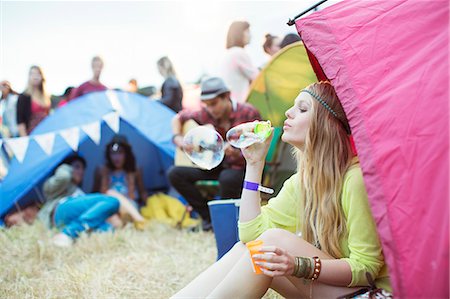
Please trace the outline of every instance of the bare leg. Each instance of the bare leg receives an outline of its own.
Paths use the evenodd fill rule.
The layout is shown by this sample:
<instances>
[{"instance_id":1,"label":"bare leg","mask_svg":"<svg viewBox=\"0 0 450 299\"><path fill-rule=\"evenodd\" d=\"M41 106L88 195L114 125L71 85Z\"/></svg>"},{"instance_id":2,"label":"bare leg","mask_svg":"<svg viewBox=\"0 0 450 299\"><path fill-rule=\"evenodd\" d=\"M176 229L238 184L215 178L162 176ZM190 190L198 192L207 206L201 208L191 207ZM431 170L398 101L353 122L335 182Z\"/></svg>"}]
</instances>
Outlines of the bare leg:
<instances>
[{"instance_id":1,"label":"bare leg","mask_svg":"<svg viewBox=\"0 0 450 299\"><path fill-rule=\"evenodd\" d=\"M146 221L145 220L145 219L134 206L130 203L126 197L116 191L112 190L109 190L105 193L118 199L120 203L120 214L124 213L130 215L133 221L140 222Z\"/></svg>"},{"instance_id":2,"label":"bare leg","mask_svg":"<svg viewBox=\"0 0 450 299\"><path fill-rule=\"evenodd\" d=\"M121 228L125 225L118 214L114 214L106 220L109 223L115 228Z\"/></svg>"},{"instance_id":3,"label":"bare leg","mask_svg":"<svg viewBox=\"0 0 450 299\"><path fill-rule=\"evenodd\" d=\"M257 276L253 271L250 255L246 249L241 257L216 288L211 292L207 298L261 298L266 293L272 282L272 278L262 274Z\"/></svg>"},{"instance_id":4,"label":"bare leg","mask_svg":"<svg viewBox=\"0 0 450 299\"><path fill-rule=\"evenodd\" d=\"M276 277L272 279L272 284L271 282L270 288L274 290L278 293L283 297L287 299L293 298L298 299L299 297L299 291L295 285L288 279L285 277Z\"/></svg>"},{"instance_id":5,"label":"bare leg","mask_svg":"<svg viewBox=\"0 0 450 299\"><path fill-rule=\"evenodd\" d=\"M311 281L297 278L291 276L281 277L273 279L264 275L255 275L252 270L249 253L245 253L221 282L211 293L208 297L215 298L261 298L270 286L284 296L300 298L303 297L309 298L311 289ZM287 231L279 229L271 229L262 234L259 239L263 240L265 245L274 245L285 249L291 254L295 256L318 256L324 259L332 258L297 236ZM329 298L356 291L358 288L339 287L315 282L312 287L313 295L317 298ZM292 287L295 286L296 290Z\"/></svg>"},{"instance_id":6,"label":"bare leg","mask_svg":"<svg viewBox=\"0 0 450 299\"><path fill-rule=\"evenodd\" d=\"M218 261L209 267L186 286L170 298L205 298L223 279L238 261L247 251L245 245L240 242L235 244L233 248Z\"/></svg>"}]
</instances>

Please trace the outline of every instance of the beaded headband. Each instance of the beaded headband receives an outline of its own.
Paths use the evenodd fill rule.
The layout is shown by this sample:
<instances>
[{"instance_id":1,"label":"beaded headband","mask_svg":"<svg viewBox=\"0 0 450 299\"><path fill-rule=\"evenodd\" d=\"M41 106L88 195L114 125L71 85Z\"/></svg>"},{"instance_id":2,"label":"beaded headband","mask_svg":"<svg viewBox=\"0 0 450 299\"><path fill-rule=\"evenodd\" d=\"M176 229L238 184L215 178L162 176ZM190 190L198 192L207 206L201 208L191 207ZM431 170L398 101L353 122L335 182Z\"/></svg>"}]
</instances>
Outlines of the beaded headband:
<instances>
[{"instance_id":1,"label":"beaded headband","mask_svg":"<svg viewBox=\"0 0 450 299\"><path fill-rule=\"evenodd\" d=\"M338 116L336 112L318 95L312 91L305 89L304 89L300 92L305 92L309 94L314 98L332 114L337 118L338 118Z\"/></svg>"},{"instance_id":2,"label":"beaded headband","mask_svg":"<svg viewBox=\"0 0 450 299\"><path fill-rule=\"evenodd\" d=\"M349 128L348 125L345 124L343 120L338 117L338 115L319 95L312 91L305 89L304 89L300 91L303 92L305 92L309 94L314 98L325 108L344 125L344 127L349 134L351 133Z\"/></svg>"}]
</instances>

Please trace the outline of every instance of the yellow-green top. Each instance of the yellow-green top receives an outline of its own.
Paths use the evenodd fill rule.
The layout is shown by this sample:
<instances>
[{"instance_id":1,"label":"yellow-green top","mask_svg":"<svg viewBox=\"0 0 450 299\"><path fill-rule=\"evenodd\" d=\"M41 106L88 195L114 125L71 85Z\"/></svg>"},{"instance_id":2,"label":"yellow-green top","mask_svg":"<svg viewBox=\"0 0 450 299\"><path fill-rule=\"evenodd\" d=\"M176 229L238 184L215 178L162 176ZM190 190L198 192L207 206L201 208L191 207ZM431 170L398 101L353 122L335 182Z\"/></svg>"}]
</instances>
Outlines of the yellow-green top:
<instances>
[{"instance_id":1,"label":"yellow-green top","mask_svg":"<svg viewBox=\"0 0 450 299\"><path fill-rule=\"evenodd\" d=\"M341 198L342 207L346 218L347 234L341 238L341 251L345 260L349 263L352 273L352 280L348 287L369 285L365 273L370 273L378 287L391 291L391 287L389 279L387 266L384 261L384 257L374 221L371 212L361 170L356 158L354 163L345 175ZM271 228L281 228L294 233L302 229L303 212L301 208L303 201L300 191L300 181L298 173L294 175L285 182L282 189L278 195L270 200L268 204L261 209L261 214L247 222L239 222L239 232L240 240L245 243L257 238L265 231Z\"/></svg>"}]
</instances>

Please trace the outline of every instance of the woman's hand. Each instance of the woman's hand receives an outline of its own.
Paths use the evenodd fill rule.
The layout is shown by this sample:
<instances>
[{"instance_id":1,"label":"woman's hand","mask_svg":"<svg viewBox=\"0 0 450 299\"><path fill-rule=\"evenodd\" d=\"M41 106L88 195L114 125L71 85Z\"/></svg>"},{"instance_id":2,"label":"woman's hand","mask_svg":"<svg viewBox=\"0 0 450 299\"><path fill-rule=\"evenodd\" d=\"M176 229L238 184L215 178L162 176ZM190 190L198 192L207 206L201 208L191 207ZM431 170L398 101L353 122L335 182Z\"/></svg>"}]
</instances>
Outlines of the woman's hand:
<instances>
[{"instance_id":1,"label":"woman's hand","mask_svg":"<svg viewBox=\"0 0 450 299\"><path fill-rule=\"evenodd\" d=\"M258 142L255 143L241 150L246 161L248 165L253 165L264 164L266 156L272 140L273 136L273 128L271 128L271 132L269 137L263 142L262 143Z\"/></svg>"},{"instance_id":2,"label":"woman's hand","mask_svg":"<svg viewBox=\"0 0 450 299\"><path fill-rule=\"evenodd\" d=\"M257 254L253 255L253 260L254 258L256 264L260 266L263 273L268 276L272 277L281 276L287 276L292 275L294 270L295 264L295 258L289 254L286 250L279 248L275 246L263 246L260 250L263 254Z\"/></svg>"}]
</instances>

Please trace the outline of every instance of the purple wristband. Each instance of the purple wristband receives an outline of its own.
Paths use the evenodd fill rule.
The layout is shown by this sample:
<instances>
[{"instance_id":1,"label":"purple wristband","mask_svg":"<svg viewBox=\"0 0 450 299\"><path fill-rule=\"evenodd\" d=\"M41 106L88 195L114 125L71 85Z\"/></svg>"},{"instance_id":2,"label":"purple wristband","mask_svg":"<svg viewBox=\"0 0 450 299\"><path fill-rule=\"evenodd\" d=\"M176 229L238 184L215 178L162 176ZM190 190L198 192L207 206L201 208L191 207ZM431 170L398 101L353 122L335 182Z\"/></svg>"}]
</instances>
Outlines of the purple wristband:
<instances>
[{"instance_id":1,"label":"purple wristband","mask_svg":"<svg viewBox=\"0 0 450 299\"><path fill-rule=\"evenodd\" d=\"M274 194L274 190L273 189L262 186L257 183L246 181L244 181L243 188L244 189L250 190L253 191L258 191L270 194Z\"/></svg>"},{"instance_id":2,"label":"purple wristband","mask_svg":"<svg viewBox=\"0 0 450 299\"><path fill-rule=\"evenodd\" d=\"M249 190L254 191L258 191L259 184L257 183L246 181L244 181L243 188Z\"/></svg>"}]
</instances>

